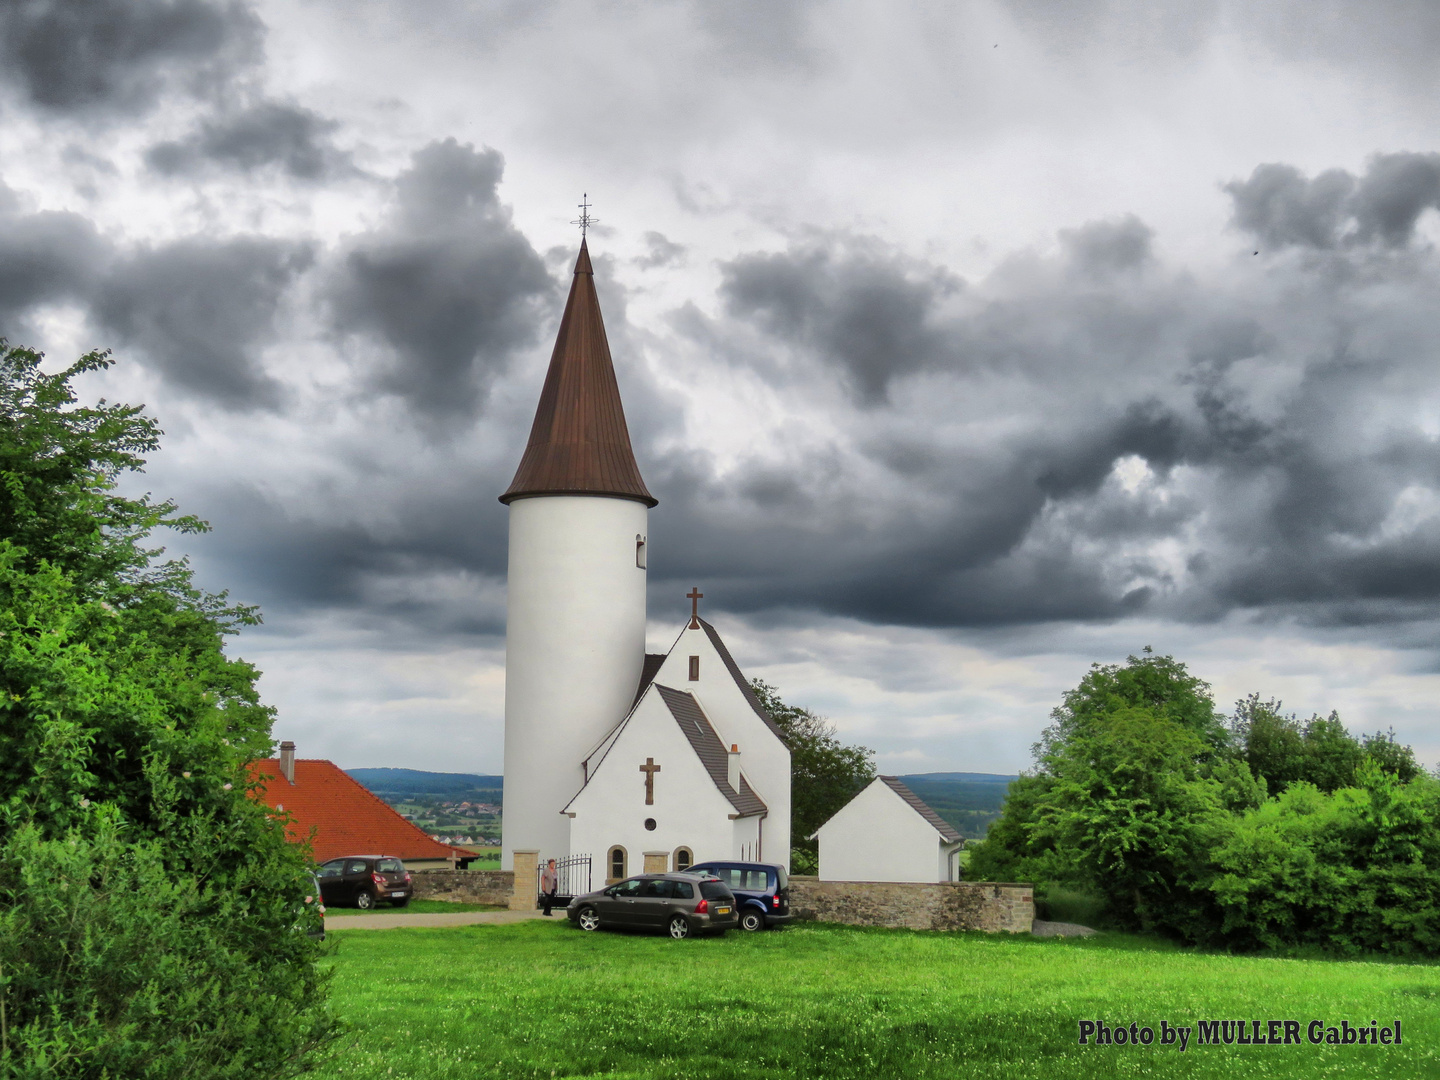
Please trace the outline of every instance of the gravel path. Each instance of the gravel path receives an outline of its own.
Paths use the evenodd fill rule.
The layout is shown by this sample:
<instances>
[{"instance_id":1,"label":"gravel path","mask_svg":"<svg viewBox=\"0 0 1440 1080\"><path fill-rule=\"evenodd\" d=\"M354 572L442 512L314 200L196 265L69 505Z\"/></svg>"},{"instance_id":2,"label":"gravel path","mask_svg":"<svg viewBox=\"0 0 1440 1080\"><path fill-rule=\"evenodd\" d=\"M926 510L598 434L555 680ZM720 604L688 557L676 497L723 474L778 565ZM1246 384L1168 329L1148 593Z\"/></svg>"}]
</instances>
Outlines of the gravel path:
<instances>
[{"instance_id":1,"label":"gravel path","mask_svg":"<svg viewBox=\"0 0 1440 1080\"><path fill-rule=\"evenodd\" d=\"M1033 921L1031 933L1036 936L1045 937L1055 936L1068 937L1074 936L1087 937L1097 933L1095 929L1072 923L1043 921L1038 919Z\"/></svg>"},{"instance_id":2,"label":"gravel path","mask_svg":"<svg viewBox=\"0 0 1440 1080\"><path fill-rule=\"evenodd\" d=\"M325 924L326 932L356 929L376 930L409 927L440 927L495 923L509 923L544 917L540 911L507 911L440 913L408 913L396 911L371 914L326 915ZM552 917L564 920L563 913Z\"/></svg>"}]
</instances>

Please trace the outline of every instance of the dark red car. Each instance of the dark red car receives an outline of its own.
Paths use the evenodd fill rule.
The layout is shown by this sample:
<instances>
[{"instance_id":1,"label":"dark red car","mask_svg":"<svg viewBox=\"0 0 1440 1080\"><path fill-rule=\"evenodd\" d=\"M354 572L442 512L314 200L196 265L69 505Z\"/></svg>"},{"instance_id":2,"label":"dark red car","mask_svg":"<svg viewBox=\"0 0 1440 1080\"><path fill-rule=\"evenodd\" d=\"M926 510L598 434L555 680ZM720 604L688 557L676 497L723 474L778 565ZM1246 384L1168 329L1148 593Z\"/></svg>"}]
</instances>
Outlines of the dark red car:
<instances>
[{"instance_id":1,"label":"dark red car","mask_svg":"<svg viewBox=\"0 0 1440 1080\"><path fill-rule=\"evenodd\" d=\"M391 856L359 855L329 860L316 870L323 900L328 905L352 905L363 910L373 909L379 900L387 901L394 907L404 907L414 894L411 876L399 858Z\"/></svg>"}]
</instances>

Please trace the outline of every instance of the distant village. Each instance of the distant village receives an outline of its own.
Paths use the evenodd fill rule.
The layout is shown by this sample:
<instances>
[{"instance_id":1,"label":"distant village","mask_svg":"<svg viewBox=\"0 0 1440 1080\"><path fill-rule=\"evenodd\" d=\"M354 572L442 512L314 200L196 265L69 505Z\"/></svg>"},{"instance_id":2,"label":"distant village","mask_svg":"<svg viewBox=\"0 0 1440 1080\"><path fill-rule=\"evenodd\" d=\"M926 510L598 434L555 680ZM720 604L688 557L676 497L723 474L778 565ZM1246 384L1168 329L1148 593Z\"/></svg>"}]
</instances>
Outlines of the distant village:
<instances>
[{"instance_id":1,"label":"distant village","mask_svg":"<svg viewBox=\"0 0 1440 1080\"><path fill-rule=\"evenodd\" d=\"M486 802L454 801L437 797L429 798L414 795L396 796L379 794L382 799L403 817L416 825L440 843L466 845L480 848L500 845L502 822L502 806Z\"/></svg>"}]
</instances>

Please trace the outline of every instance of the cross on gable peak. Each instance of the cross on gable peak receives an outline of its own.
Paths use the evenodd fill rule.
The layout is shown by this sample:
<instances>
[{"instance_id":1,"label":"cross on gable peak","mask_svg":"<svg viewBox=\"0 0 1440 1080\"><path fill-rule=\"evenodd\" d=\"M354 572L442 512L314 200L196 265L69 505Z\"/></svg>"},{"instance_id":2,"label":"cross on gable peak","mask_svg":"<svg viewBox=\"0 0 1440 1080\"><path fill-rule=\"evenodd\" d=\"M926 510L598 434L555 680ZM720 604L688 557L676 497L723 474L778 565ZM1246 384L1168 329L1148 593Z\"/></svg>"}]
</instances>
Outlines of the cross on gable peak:
<instances>
[{"instance_id":1,"label":"cross on gable peak","mask_svg":"<svg viewBox=\"0 0 1440 1080\"><path fill-rule=\"evenodd\" d=\"M699 629L700 625L698 615L698 603L705 595L698 590L698 586L693 586L691 592L686 594L686 597L692 601L692 614L689 626L690 629Z\"/></svg>"}]
</instances>

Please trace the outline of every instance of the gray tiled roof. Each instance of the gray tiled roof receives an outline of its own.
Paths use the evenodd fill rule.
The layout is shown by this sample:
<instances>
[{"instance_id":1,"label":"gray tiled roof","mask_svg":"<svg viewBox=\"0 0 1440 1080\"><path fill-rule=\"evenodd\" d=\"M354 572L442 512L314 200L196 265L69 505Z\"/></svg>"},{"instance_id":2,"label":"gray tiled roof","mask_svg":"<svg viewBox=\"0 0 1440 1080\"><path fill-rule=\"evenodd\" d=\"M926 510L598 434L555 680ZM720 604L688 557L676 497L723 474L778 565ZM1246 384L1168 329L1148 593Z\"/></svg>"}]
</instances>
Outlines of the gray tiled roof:
<instances>
[{"instance_id":1,"label":"gray tiled roof","mask_svg":"<svg viewBox=\"0 0 1440 1080\"><path fill-rule=\"evenodd\" d=\"M742 693L755 712L784 745L788 746L788 741L782 731L764 708L714 627L703 619L699 619L700 624Z\"/></svg>"},{"instance_id":2,"label":"gray tiled roof","mask_svg":"<svg viewBox=\"0 0 1440 1080\"><path fill-rule=\"evenodd\" d=\"M881 775L877 778L882 781L922 816L948 842L954 842L962 839L961 835L949 823L944 820L897 777Z\"/></svg>"},{"instance_id":3,"label":"gray tiled roof","mask_svg":"<svg viewBox=\"0 0 1440 1080\"><path fill-rule=\"evenodd\" d=\"M656 689L717 787L731 803L741 817L767 812L767 807L742 775L739 793L732 788L728 780L728 752L692 694L656 684Z\"/></svg>"},{"instance_id":4,"label":"gray tiled roof","mask_svg":"<svg viewBox=\"0 0 1440 1080\"><path fill-rule=\"evenodd\" d=\"M643 660L642 671L635 695L631 707L637 704L667 658L667 654L654 654L646 653Z\"/></svg>"}]
</instances>

